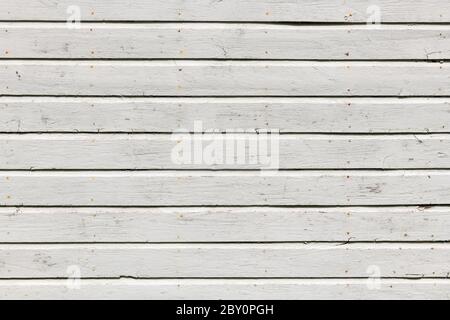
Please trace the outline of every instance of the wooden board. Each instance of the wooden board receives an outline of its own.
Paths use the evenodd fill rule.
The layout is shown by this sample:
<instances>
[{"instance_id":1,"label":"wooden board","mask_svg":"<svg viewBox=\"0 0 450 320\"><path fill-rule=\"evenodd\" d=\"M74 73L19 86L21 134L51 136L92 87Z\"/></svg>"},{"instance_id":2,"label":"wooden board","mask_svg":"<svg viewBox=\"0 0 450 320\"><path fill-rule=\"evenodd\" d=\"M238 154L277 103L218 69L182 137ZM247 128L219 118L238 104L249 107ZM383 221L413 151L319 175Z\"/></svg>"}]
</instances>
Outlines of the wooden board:
<instances>
[{"instance_id":1,"label":"wooden board","mask_svg":"<svg viewBox=\"0 0 450 320\"><path fill-rule=\"evenodd\" d=\"M450 96L450 64L403 62L310 62L288 61L283 62L269 61L98 61L0 61L0 95L46 95L127 96L403 96Z\"/></svg>"},{"instance_id":2,"label":"wooden board","mask_svg":"<svg viewBox=\"0 0 450 320\"><path fill-rule=\"evenodd\" d=\"M130 171L108 172L0 172L1 205L6 206L178 206L220 206L249 206L254 205L307 206L364 205L411 205L450 204L450 171L444 170L435 171L431 170L420 171L277 171L227 171L223 172L193 171L156 171L142 172Z\"/></svg>"},{"instance_id":3,"label":"wooden board","mask_svg":"<svg viewBox=\"0 0 450 320\"><path fill-rule=\"evenodd\" d=\"M94 2L87 0L58 0L57 2L33 0L2 0L0 7L0 20L16 20L65 21L73 18L73 14L77 12L71 6L77 5L81 14L81 19L85 21L101 21L106 20L123 21L269 21L322 22L366 22L372 15L380 13L380 17L383 22L450 22L450 6L447 0L407 0L400 3L396 0L379 0L375 2L379 9L371 7L372 3L363 2L358 0L348 0L344 2L340 0L281 0L266 2L258 0L240 0L224 1L192 0L188 2L181 0L135 0L131 2L124 2L120 0L98 0Z\"/></svg>"},{"instance_id":4,"label":"wooden board","mask_svg":"<svg viewBox=\"0 0 450 320\"><path fill-rule=\"evenodd\" d=\"M25 243L132 242L269 242L344 241L450 241L450 207L410 207L360 208L354 207L340 208L204 208L0 208L0 243Z\"/></svg>"},{"instance_id":5,"label":"wooden board","mask_svg":"<svg viewBox=\"0 0 450 320\"><path fill-rule=\"evenodd\" d=\"M146 278L303 278L324 278L359 277L366 278L376 269L380 277L439 278L448 276L448 262L450 258L450 244L357 244L345 245L333 243L323 244L286 244L125 244L24 245L0 245L0 278L67 278L68 266L78 266L81 278L118 278L123 277Z\"/></svg>"},{"instance_id":6,"label":"wooden board","mask_svg":"<svg viewBox=\"0 0 450 320\"><path fill-rule=\"evenodd\" d=\"M86 23L75 29L68 29L65 24L57 23L7 23L0 25L0 58L19 59L23 58L60 59L286 59L326 60L385 59L391 60L400 59L450 59L450 41L445 41L450 35L450 26L432 26L386 25L379 29L366 26L301 26L295 25L183 23L155 24L98 24Z\"/></svg>"},{"instance_id":7,"label":"wooden board","mask_svg":"<svg viewBox=\"0 0 450 320\"><path fill-rule=\"evenodd\" d=\"M121 134L107 135L85 134L63 134L41 135L37 134L17 135L5 134L0 136L0 169L154 169L255 169L268 168L269 164L266 159L281 169L403 169L410 168L437 169L450 169L450 137L445 135L277 135L261 134L209 134L133 135ZM234 146L234 151L230 151L229 145Z\"/></svg>"},{"instance_id":8,"label":"wooden board","mask_svg":"<svg viewBox=\"0 0 450 320\"><path fill-rule=\"evenodd\" d=\"M410 98L406 99L388 98L261 98L46 98L0 97L0 110L2 117L0 124L0 132L160 132L168 133L181 130L193 132L196 123L202 125L203 131L236 132L240 130L277 129L283 133L450 133L450 99L430 98Z\"/></svg>"},{"instance_id":9,"label":"wooden board","mask_svg":"<svg viewBox=\"0 0 450 320\"><path fill-rule=\"evenodd\" d=\"M243 280L211 279L135 280L131 279L111 280L81 280L77 289L78 280L70 279L68 280L0 280L0 299L77 299L81 300L86 299L100 300L113 299L131 299L136 300L161 299L186 300L199 299L208 300L213 299L234 300L238 299L247 300L268 300L272 299L291 300L305 299L309 300L336 299L361 300L365 299L414 300L432 299L449 300L450 281L446 279L425 279L419 280L385 279L319 279L247 279Z\"/></svg>"}]
</instances>

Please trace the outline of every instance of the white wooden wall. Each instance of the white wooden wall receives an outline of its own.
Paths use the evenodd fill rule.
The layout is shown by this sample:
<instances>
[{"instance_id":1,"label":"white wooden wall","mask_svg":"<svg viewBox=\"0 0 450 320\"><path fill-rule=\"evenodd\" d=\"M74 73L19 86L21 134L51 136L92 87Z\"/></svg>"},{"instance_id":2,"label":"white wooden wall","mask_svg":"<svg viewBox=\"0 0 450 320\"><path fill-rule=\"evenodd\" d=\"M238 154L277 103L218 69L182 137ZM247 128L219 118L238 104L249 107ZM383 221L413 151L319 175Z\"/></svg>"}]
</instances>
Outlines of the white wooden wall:
<instances>
[{"instance_id":1,"label":"white wooden wall","mask_svg":"<svg viewBox=\"0 0 450 320\"><path fill-rule=\"evenodd\" d=\"M241 299L450 299L450 63L450 2L446 0L274 0L189 0L0 0L0 299ZM264 175L253 163L175 163L171 156L180 128L192 132L198 122L218 132L205 134L202 139L223 136L223 131L233 131L235 138L245 139L264 129L279 129L279 171ZM378 13L382 24L369 26L365 23ZM81 24L66 24L80 10Z\"/></svg>"}]
</instances>

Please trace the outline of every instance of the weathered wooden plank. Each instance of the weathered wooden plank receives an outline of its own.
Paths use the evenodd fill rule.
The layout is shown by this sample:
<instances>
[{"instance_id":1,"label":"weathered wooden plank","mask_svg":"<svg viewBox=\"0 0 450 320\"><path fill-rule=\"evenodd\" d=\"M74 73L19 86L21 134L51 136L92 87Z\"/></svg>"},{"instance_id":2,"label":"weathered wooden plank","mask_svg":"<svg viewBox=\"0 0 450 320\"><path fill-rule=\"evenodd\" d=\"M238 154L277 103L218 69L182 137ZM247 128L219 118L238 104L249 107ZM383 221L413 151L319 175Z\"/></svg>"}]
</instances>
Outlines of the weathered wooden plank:
<instances>
[{"instance_id":1,"label":"weathered wooden plank","mask_svg":"<svg viewBox=\"0 0 450 320\"><path fill-rule=\"evenodd\" d=\"M450 207L407 207L361 208L355 207L341 208L249 208L0 208L0 242L15 243L114 242L278 242L295 241L300 242L321 241L450 241Z\"/></svg>"},{"instance_id":2,"label":"weathered wooden plank","mask_svg":"<svg viewBox=\"0 0 450 320\"><path fill-rule=\"evenodd\" d=\"M0 135L0 169L229 169L257 169L269 167L268 157L276 168L285 169L404 169L430 168L450 169L450 135L444 135L280 135L251 133L249 134L199 134L139 135L117 134L109 135L87 134L52 134L48 135L32 134L10 134ZM233 151L228 147L233 145Z\"/></svg>"},{"instance_id":3,"label":"weathered wooden plank","mask_svg":"<svg viewBox=\"0 0 450 320\"><path fill-rule=\"evenodd\" d=\"M450 95L450 64L403 62L311 62L289 61L282 62L270 61L90 61L0 61L0 95L75 95L160 96L321 96L442 96Z\"/></svg>"},{"instance_id":4,"label":"weathered wooden plank","mask_svg":"<svg viewBox=\"0 0 450 320\"><path fill-rule=\"evenodd\" d=\"M267 205L329 206L340 205L409 205L450 204L450 171L416 171L282 171L274 172L230 171L220 172L190 171L155 171L83 172L1 172L0 177L1 206L68 206L72 205L89 206L193 206L208 205L212 206Z\"/></svg>"},{"instance_id":5,"label":"weathered wooden plank","mask_svg":"<svg viewBox=\"0 0 450 320\"><path fill-rule=\"evenodd\" d=\"M450 41L445 41L450 35L450 26L426 26L386 25L379 28L369 28L365 26L303 26L252 24L193 24L189 23L177 24L98 24L86 23L75 29L68 29L65 24L55 23L31 23L0 24L0 58L83 59L115 58L126 59L267 59L335 59L339 60L362 59L450 59Z\"/></svg>"},{"instance_id":6,"label":"weathered wooden plank","mask_svg":"<svg viewBox=\"0 0 450 320\"><path fill-rule=\"evenodd\" d=\"M247 300L268 300L272 299L291 300L315 300L328 299L335 300L340 299L359 300L378 299L401 300L423 299L444 300L449 300L450 281L446 279L424 279L418 280L396 279L344 279L340 280L332 279L291 279L287 280L279 279L232 280L228 279L184 279L162 280L155 279L137 280L130 279L112 280L101 280L95 279L83 280L69 279L67 280L0 280L0 299L7 300L27 299L40 300L69 299L87 299L104 300L108 299L157 300L166 300L170 299L179 300L205 299L230 300L240 299Z\"/></svg>"},{"instance_id":7,"label":"weathered wooden plank","mask_svg":"<svg viewBox=\"0 0 450 320\"><path fill-rule=\"evenodd\" d=\"M2 97L0 101L0 111L2 118L0 125L0 132L171 132L180 130L193 131L196 123L200 124L204 131L237 132L241 129L245 130L266 129L277 129L285 133L406 133L429 133L450 132L450 99L426 98L391 99L387 98L370 99L364 98L331 99L315 98L141 98L43 98Z\"/></svg>"},{"instance_id":8,"label":"weathered wooden plank","mask_svg":"<svg viewBox=\"0 0 450 320\"><path fill-rule=\"evenodd\" d=\"M112 278L118 277L169 278L253 278L294 277L303 278L368 277L376 270L380 277L447 277L450 258L450 246L445 244L360 244L342 245L330 243L331 244L109 244L31 245L0 245L0 278L55 278L66 277L69 266L78 266L80 278L95 278L99 277Z\"/></svg>"},{"instance_id":9,"label":"weathered wooden plank","mask_svg":"<svg viewBox=\"0 0 450 320\"><path fill-rule=\"evenodd\" d=\"M28 0L3 0L0 4L0 20L52 20L63 21L77 19L76 13L81 13L81 20L94 21L112 20L117 21L131 20L142 21L282 21L309 22L364 22L380 19L384 22L450 22L450 6L447 0L410 0L399 2L395 0L377 0L375 8L373 3L355 0L348 0L344 2L340 0L281 0L275 1L245 0L222 1L192 0L188 2L181 0L135 0L131 2L124 2L120 0L98 0L94 2L90 0L66 0L50 1Z\"/></svg>"}]
</instances>

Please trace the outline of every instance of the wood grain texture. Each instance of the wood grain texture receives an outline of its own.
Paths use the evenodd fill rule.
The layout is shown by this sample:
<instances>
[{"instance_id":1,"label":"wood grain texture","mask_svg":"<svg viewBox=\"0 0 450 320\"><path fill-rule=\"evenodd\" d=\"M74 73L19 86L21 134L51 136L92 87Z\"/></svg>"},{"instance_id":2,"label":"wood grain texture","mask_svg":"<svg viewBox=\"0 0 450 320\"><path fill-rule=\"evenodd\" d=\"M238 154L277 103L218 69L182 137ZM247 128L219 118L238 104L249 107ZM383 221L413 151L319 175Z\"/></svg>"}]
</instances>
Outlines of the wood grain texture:
<instances>
[{"instance_id":1,"label":"wood grain texture","mask_svg":"<svg viewBox=\"0 0 450 320\"><path fill-rule=\"evenodd\" d=\"M294 171L263 172L239 171L211 172L205 171L95 172L0 172L1 205L6 206L187 206L242 206L261 205L320 206L351 205L450 205L450 171L445 170L439 171L428 170L424 171Z\"/></svg>"},{"instance_id":2,"label":"wood grain texture","mask_svg":"<svg viewBox=\"0 0 450 320\"><path fill-rule=\"evenodd\" d=\"M300 300L333 299L347 299L351 300L376 299L402 300L407 299L435 299L444 300L448 299L448 280L380 280L380 289L370 291L367 280L350 280L138 280L84 280L80 290L68 290L65 280L25 281L27 280L0 281L0 291L3 299L122 299L180 299L185 300L194 299L243 299L247 300L266 299Z\"/></svg>"},{"instance_id":3,"label":"wood grain texture","mask_svg":"<svg viewBox=\"0 0 450 320\"><path fill-rule=\"evenodd\" d=\"M184 134L162 135L137 135L119 134L109 135L87 134L51 134L45 135L35 134L17 135L6 134L0 135L0 169L165 169L256 169L267 168L269 164L265 160L268 156L275 161L280 169L418 169L450 169L450 139L448 135L302 135L273 135L261 134ZM220 153L216 156L208 149L212 147ZM235 151L229 151L229 144L235 147ZM197 161L199 155L203 158Z\"/></svg>"},{"instance_id":4,"label":"wood grain texture","mask_svg":"<svg viewBox=\"0 0 450 320\"><path fill-rule=\"evenodd\" d=\"M77 265L82 278L114 278L125 277L148 278L278 278L292 277L299 278L312 278L369 277L375 265L381 277L438 278L447 277L449 272L450 248L449 244L355 244L348 245L330 244L109 244L34 245L0 245L0 278L67 278L67 267Z\"/></svg>"},{"instance_id":5,"label":"wood grain texture","mask_svg":"<svg viewBox=\"0 0 450 320\"><path fill-rule=\"evenodd\" d=\"M201 122L204 131L235 132L240 130L277 129L282 133L450 133L450 99L432 98L410 98L406 99L386 98L327 98L145 98L44 98L0 97L0 110L2 117L0 124L0 132L163 132L167 133L183 130L192 133L196 122Z\"/></svg>"},{"instance_id":6,"label":"wood grain texture","mask_svg":"<svg viewBox=\"0 0 450 320\"><path fill-rule=\"evenodd\" d=\"M98 24L86 23L75 29L68 29L65 24L51 23L13 24L0 24L0 58L83 59L269 59L353 60L358 59L422 59L450 59L450 34L450 26L423 26L387 25L377 28L366 26L303 26L256 24L193 24L189 23L149 24Z\"/></svg>"},{"instance_id":7,"label":"wood grain texture","mask_svg":"<svg viewBox=\"0 0 450 320\"><path fill-rule=\"evenodd\" d=\"M403 62L351 62L247 61L113 61L106 62L95 61L0 61L0 95L31 95L142 96L402 96L450 96L450 64Z\"/></svg>"},{"instance_id":8,"label":"wood grain texture","mask_svg":"<svg viewBox=\"0 0 450 320\"><path fill-rule=\"evenodd\" d=\"M72 11L67 11L70 6L77 5L80 9L81 19L85 21L100 21L107 20L122 21L126 20L145 21L268 21L317 22L366 22L375 11L370 8L371 3L355 0L346 1L336 0L283 0L273 1L247 0L220 1L194 0L187 2L180 0L136 0L131 3L118 0L98 0L94 2L87 0L60 0L56 2L33 0L3 0L0 5L0 20L50 20L65 21L72 17ZM400 3L395 0L378 0L376 4L382 12L380 17L383 22L450 22L450 6L447 0L407 0Z\"/></svg>"},{"instance_id":9,"label":"wood grain texture","mask_svg":"<svg viewBox=\"0 0 450 320\"><path fill-rule=\"evenodd\" d=\"M378 0L375 4L357 0L233 0L221 1L199 0L95 0L1 0L0 13L0 299L432 299L448 299L450 256L450 83L450 3L446 0ZM227 137L242 142L245 150L211 162L211 138L225 137L222 132L238 133ZM174 159L175 152L194 151L179 147L196 130L201 132L203 159ZM265 129L279 130L282 134L270 136L280 145L277 154L269 151L271 163L255 163L266 155L263 150L251 150L251 137L266 145ZM73 268L80 270L80 289L70 287ZM382 25L367 25L378 18ZM79 18L81 24L66 23Z\"/></svg>"},{"instance_id":10,"label":"wood grain texture","mask_svg":"<svg viewBox=\"0 0 450 320\"><path fill-rule=\"evenodd\" d=\"M378 299L401 300L417 300L428 299L449 300L450 281L446 279L424 279L420 280L386 279L377 280L371 279L313 280L291 279L287 280L275 279L251 279L246 280L210 279L138 280L127 279L115 280L101 280L94 279L81 281L79 289L70 288L71 280L16 280L0 281L0 299L35 299L39 300L52 299L81 299L104 300L108 299L157 300L190 300L195 299L216 300L267 300L271 299L292 300L305 300L340 299L357 300ZM376 290L372 289L375 280L378 286Z\"/></svg>"},{"instance_id":11,"label":"wood grain texture","mask_svg":"<svg viewBox=\"0 0 450 320\"><path fill-rule=\"evenodd\" d=\"M342 208L250 208L0 208L0 243L31 243L126 242L266 242L350 241L450 241L450 207L430 207Z\"/></svg>"}]
</instances>

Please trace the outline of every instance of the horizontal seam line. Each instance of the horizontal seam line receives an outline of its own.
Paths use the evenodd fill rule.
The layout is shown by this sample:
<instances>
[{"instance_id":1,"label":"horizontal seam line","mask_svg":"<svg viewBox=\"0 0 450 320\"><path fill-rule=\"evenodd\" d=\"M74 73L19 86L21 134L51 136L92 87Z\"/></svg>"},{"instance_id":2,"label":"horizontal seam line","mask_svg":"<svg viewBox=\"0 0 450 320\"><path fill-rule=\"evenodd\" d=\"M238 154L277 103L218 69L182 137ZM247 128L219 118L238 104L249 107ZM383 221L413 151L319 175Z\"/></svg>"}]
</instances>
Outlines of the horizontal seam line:
<instances>
[{"instance_id":1,"label":"horizontal seam line","mask_svg":"<svg viewBox=\"0 0 450 320\"><path fill-rule=\"evenodd\" d=\"M306 245L311 244L335 244L336 247L347 245L370 244L378 245L389 244L431 244L429 245L438 244L450 244L450 239L448 240L435 240L437 241L429 240L405 241L386 240L374 241L365 240L357 241L338 240L330 241L310 241L306 240L302 241L301 240L293 241L201 241L167 242L143 241L113 242L109 241L89 242L41 242L37 241L31 242L0 242L0 245L15 245L17 246L22 245L26 246L33 245L39 246L40 245L84 245L139 245L137 244L146 245L197 245L195 244L204 245L232 245L241 244L245 245L258 244L264 245L265 244L302 244ZM20 217L21 214L17 215Z\"/></svg>"},{"instance_id":2,"label":"horizontal seam line","mask_svg":"<svg viewBox=\"0 0 450 320\"><path fill-rule=\"evenodd\" d=\"M313 209L317 209L324 208L322 209L343 208L350 208L371 209L379 207L380 208L408 208L412 209L415 208L419 209L424 206L424 210L435 208L441 208L450 209L446 205L424 205L420 206L414 205L386 205L374 206L362 205L338 206L340 205L332 206L275 206L271 205L263 206L240 206L236 205L224 206L178 206L109 206L70 206L69 208L102 209L108 209L112 208L121 209L131 209L135 208L139 209L143 209L147 208L152 209L156 209L160 208L163 209L178 208L195 209L210 208L219 209L223 208L234 209L242 209L240 208L248 209L252 208L256 209L260 208L277 209L296 209L294 208L306 209L310 208ZM26 206L27 209L51 209L68 208L63 206ZM3 206L3 208L12 208L10 209L18 208L18 206Z\"/></svg>"},{"instance_id":3,"label":"horizontal seam line","mask_svg":"<svg viewBox=\"0 0 450 320\"><path fill-rule=\"evenodd\" d=\"M214 98L314 98L321 99L344 98L348 99L355 98L363 98L380 99L385 98L408 99L413 98L442 99L446 99L450 98L450 94L448 95L431 96L427 95L411 95L407 96L389 95L380 96L366 95L355 95L349 96L341 95L337 96L327 95L318 95L314 96L308 95L267 95L263 96L259 95L248 95L244 96L240 95L197 95L191 96L171 95L139 95L141 96L133 95L26 95L20 94L16 95L6 94L0 94L0 98L28 97L43 98L41 97L56 98L143 98Z\"/></svg>"},{"instance_id":4,"label":"horizontal seam line","mask_svg":"<svg viewBox=\"0 0 450 320\"><path fill-rule=\"evenodd\" d=\"M114 169L96 168L89 169L83 168L76 168L72 169L56 168L48 169L34 168L30 167L25 169L0 169L0 172L79 172L81 173L86 172L109 172L113 173L118 172L181 172L185 173L188 172L258 172L262 171L267 172L275 172L318 171L322 172L347 171L369 171L373 172L394 171L412 171L410 172L419 171L450 171L450 167L446 168L439 167L435 168L367 168L302 168L291 168L293 169L286 168L272 169L258 168L254 169L250 168L249 169L241 168L220 168L214 169L205 167L197 169L195 168L190 169L174 168L165 168L161 169L157 168L146 169L132 168L112 168Z\"/></svg>"},{"instance_id":5,"label":"horizontal seam line","mask_svg":"<svg viewBox=\"0 0 450 320\"><path fill-rule=\"evenodd\" d=\"M61 62L66 61L75 61L84 62L82 61L97 62L106 61L110 62L119 61L117 62L126 61L134 62L157 61L161 62L166 61L224 61L222 62L231 61L246 62L257 61L278 62L282 61L291 62L349 62L347 63L356 62L406 62L429 63L443 63L450 62L450 58L422 59L419 58L415 59L311 59L279 58L273 58L269 59L265 58L174 58L100 58L26 58L17 57L15 58L8 58L0 57L0 61L57 61Z\"/></svg>"},{"instance_id":6,"label":"horizontal seam line","mask_svg":"<svg viewBox=\"0 0 450 320\"><path fill-rule=\"evenodd\" d=\"M201 134L210 135L214 134L219 135L226 133L247 135L248 134L254 135L258 132L221 131L217 132L210 132L204 131L200 132L190 131L131 131L28 131L0 131L0 135L7 135L5 136L16 135L81 135L85 134L94 135L130 135L128 136L137 135L169 135L176 134L180 135L191 134ZM380 136L385 135L385 136L418 135L422 136L441 135L448 135L450 132L442 131L421 131L389 132L390 131L382 132L354 132L350 131L346 132L341 132L329 131L331 132L321 131L300 132L292 131L282 131L276 134L279 135L296 135L300 136L304 135L333 136ZM264 130L264 128L250 128L249 130L255 129L256 130Z\"/></svg>"},{"instance_id":7,"label":"horizontal seam line","mask_svg":"<svg viewBox=\"0 0 450 320\"><path fill-rule=\"evenodd\" d=\"M373 277L301 277L146 277L124 276L118 276L116 277L84 277L79 280L117 280L124 279L147 280L349 280L353 279L357 280L374 279ZM410 277L378 277L375 279L388 280L427 280L450 280L450 278L444 277L433 277L417 275L417 276L414 275ZM21 280L26 281L35 280L39 281L46 280L66 280L70 277L44 277L40 278L32 277L28 278L24 277L22 278L0 278L0 281L19 281Z\"/></svg>"},{"instance_id":8,"label":"horizontal seam line","mask_svg":"<svg viewBox=\"0 0 450 320\"><path fill-rule=\"evenodd\" d=\"M185 23L200 24L257 24L278 25L301 26L357 26L366 25L373 28L374 25L441 25L443 26L450 25L450 21L382 21L376 24L369 24L365 21L357 21L353 22L345 21L312 21L302 20L304 21L273 19L275 20L259 20L255 19L245 20L175 20L168 19L162 20L155 19L151 20L138 19L101 19L95 20L83 19L78 22L81 23L104 24L108 23L115 24L125 23L124 24L175 24L173 23L181 24ZM0 23L51 23L68 24L67 19L62 20L42 19L1 19Z\"/></svg>"},{"instance_id":9,"label":"horizontal seam line","mask_svg":"<svg viewBox=\"0 0 450 320\"><path fill-rule=\"evenodd\" d=\"M362 205L361 204L355 205L257 205L253 204L247 205L177 205L124 205L91 205L93 206L85 205L32 205L34 204L26 205L0 205L0 208L74 208L88 208L86 209L95 208L121 208L125 209L134 208L317 208L321 208L325 209L330 208L386 208L409 207L429 208L438 207L450 207L450 202L441 204L433 203L434 204L427 203L405 204L400 203L400 204L383 205L375 204L370 205L366 204Z\"/></svg>"},{"instance_id":10,"label":"horizontal seam line","mask_svg":"<svg viewBox=\"0 0 450 320\"><path fill-rule=\"evenodd\" d=\"M327 65L331 62L338 62L344 66L348 63L355 62L359 63L362 62L373 62L382 65L383 62L390 63L408 63L413 64L415 63L420 64L435 63L448 64L450 59L446 58L426 59L291 59L287 58L283 59L265 59L243 58L165 58L0 58L0 61L15 62L40 62L38 61L47 62L104 62L102 61L111 62L191 62L259 62L257 63L266 62L322 62ZM207 66L209 65L205 64L203 65Z\"/></svg>"},{"instance_id":11,"label":"horizontal seam line","mask_svg":"<svg viewBox=\"0 0 450 320\"><path fill-rule=\"evenodd\" d=\"M242 96L238 95L224 96L149 96L151 97L142 96L102 95L93 96L79 95L69 95L69 97L88 100L96 97L103 98L111 98L118 101L122 101L122 98L157 100L166 100L162 102L168 102L168 100L183 100L183 99L192 101L217 97L221 98L225 100L242 99L252 100L261 99L269 99L274 96L263 96L259 95L251 96ZM418 96L414 97L394 96L353 96L342 95L338 96L281 96L286 100L300 100L305 99L318 101L323 100L327 101L334 98L342 100L342 104L346 99L353 98L358 98L360 103L365 102L364 100L370 99L402 101L403 100L425 100L424 103L429 103L435 100L435 96ZM8 95L2 94L0 97L6 99L10 97L18 99L27 98L43 98L41 97L57 100L64 98L64 95ZM450 96L445 98L446 100L442 102L448 104L450 103L447 99L450 98ZM275 98L279 98L280 96L275 96ZM203 102L207 104L212 102Z\"/></svg>"}]
</instances>

